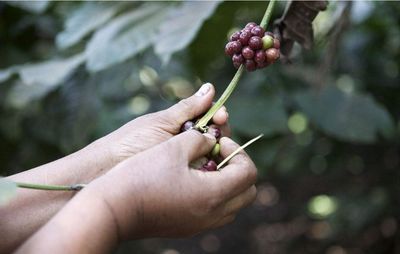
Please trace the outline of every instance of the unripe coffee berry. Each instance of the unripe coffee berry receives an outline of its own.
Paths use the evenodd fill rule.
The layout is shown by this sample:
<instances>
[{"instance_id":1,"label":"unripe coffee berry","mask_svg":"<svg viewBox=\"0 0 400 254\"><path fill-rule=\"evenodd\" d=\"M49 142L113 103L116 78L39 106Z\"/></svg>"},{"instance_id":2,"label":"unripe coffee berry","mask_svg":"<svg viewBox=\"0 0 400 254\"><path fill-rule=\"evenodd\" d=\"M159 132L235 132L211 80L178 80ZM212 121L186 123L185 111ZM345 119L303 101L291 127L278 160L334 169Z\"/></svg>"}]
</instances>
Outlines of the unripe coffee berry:
<instances>
[{"instance_id":1,"label":"unripe coffee berry","mask_svg":"<svg viewBox=\"0 0 400 254\"><path fill-rule=\"evenodd\" d=\"M268 49L274 46L274 38L269 35L265 35L262 39L263 47L263 49Z\"/></svg>"}]
</instances>

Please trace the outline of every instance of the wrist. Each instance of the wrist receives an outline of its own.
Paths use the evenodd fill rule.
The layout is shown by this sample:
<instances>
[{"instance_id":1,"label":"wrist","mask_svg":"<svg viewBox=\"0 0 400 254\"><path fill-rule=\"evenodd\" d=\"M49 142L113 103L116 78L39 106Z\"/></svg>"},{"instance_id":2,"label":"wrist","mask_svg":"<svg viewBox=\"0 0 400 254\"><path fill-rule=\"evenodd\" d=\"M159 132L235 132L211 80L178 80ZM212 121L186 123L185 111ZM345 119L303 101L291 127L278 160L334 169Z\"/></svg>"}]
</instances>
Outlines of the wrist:
<instances>
[{"instance_id":1,"label":"wrist","mask_svg":"<svg viewBox=\"0 0 400 254\"><path fill-rule=\"evenodd\" d=\"M86 169L81 173L85 175L81 181L85 181L85 183L88 183L100 176L104 174L116 165L116 163L113 157L107 142L105 142L104 137L93 142L87 146L72 155L75 156Z\"/></svg>"},{"instance_id":2,"label":"wrist","mask_svg":"<svg viewBox=\"0 0 400 254\"><path fill-rule=\"evenodd\" d=\"M137 184L132 181L128 180L130 177L129 171L124 165L124 161L115 167L105 175L97 179L87 186L86 190L90 196L96 196L103 204L106 213L110 214L116 226L115 227L118 231L119 240L124 240L136 238L139 233L139 227L138 218L142 215L140 207L136 204L140 204L140 200L141 194L137 187L136 189Z\"/></svg>"}]
</instances>

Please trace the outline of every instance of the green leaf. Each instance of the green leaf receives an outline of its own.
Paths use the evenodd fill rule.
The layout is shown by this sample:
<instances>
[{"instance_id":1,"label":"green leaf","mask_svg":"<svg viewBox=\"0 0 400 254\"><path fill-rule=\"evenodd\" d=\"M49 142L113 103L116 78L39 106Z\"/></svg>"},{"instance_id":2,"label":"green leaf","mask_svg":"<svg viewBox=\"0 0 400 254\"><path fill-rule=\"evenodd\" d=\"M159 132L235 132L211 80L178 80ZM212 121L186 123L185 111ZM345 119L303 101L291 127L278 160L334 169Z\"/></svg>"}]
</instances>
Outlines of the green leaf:
<instances>
[{"instance_id":1,"label":"green leaf","mask_svg":"<svg viewBox=\"0 0 400 254\"><path fill-rule=\"evenodd\" d=\"M40 1L7 1L7 3L11 5L25 10L34 13L39 14L45 11L47 8L50 2L47 0L42 0Z\"/></svg>"},{"instance_id":2,"label":"green leaf","mask_svg":"<svg viewBox=\"0 0 400 254\"><path fill-rule=\"evenodd\" d=\"M385 134L390 133L394 126L393 121L386 109L375 101L370 95L360 94L347 94L331 86L329 86L318 92L310 90L302 92L295 95L295 100L301 109L311 120L315 124L325 132L339 139L347 141L365 143L371 143L375 141L378 133Z\"/></svg>"},{"instance_id":3,"label":"green leaf","mask_svg":"<svg viewBox=\"0 0 400 254\"><path fill-rule=\"evenodd\" d=\"M266 136L272 136L279 133L287 133L287 115L285 111L282 99L279 96L272 96L244 97L237 97L233 98L228 102L227 106L229 110L230 118L233 128L240 132L250 136L254 136L262 133Z\"/></svg>"},{"instance_id":4,"label":"green leaf","mask_svg":"<svg viewBox=\"0 0 400 254\"><path fill-rule=\"evenodd\" d=\"M1 70L0 71L0 83L1 83L8 80L14 73L15 72L13 68L7 68L9 69Z\"/></svg>"},{"instance_id":5,"label":"green leaf","mask_svg":"<svg viewBox=\"0 0 400 254\"><path fill-rule=\"evenodd\" d=\"M103 28L97 31L88 44L85 52L88 59L87 64L87 69L93 72L99 71L126 60L134 56L151 45L157 37L157 30L159 26L163 21L170 8L168 4L164 3L150 3L142 5L134 10L114 19Z\"/></svg>"},{"instance_id":6,"label":"green leaf","mask_svg":"<svg viewBox=\"0 0 400 254\"><path fill-rule=\"evenodd\" d=\"M220 3L220 1L207 1L205 2L185 2L178 8L171 10L166 20L162 23L155 47L155 51L165 64L169 61L172 54L185 48L195 37L205 20L213 14L216 8Z\"/></svg>"},{"instance_id":7,"label":"green leaf","mask_svg":"<svg viewBox=\"0 0 400 254\"><path fill-rule=\"evenodd\" d=\"M68 18L65 22L65 30L58 34L56 38L56 44L58 48L63 49L67 48L74 45L80 41L84 37L97 28L105 23L113 17L122 7L127 5L123 3L97 2L86 2L78 7Z\"/></svg>"},{"instance_id":8,"label":"green leaf","mask_svg":"<svg viewBox=\"0 0 400 254\"><path fill-rule=\"evenodd\" d=\"M0 206L3 205L4 205L10 201L16 194L17 187L16 183L5 178L0 178Z\"/></svg>"},{"instance_id":9,"label":"green leaf","mask_svg":"<svg viewBox=\"0 0 400 254\"><path fill-rule=\"evenodd\" d=\"M11 90L7 99L8 104L18 108L26 106L30 102L35 99L41 98L54 89L66 79L70 73L84 61L84 54L79 54L69 58L57 60L52 60L45 62L14 67L21 78Z\"/></svg>"}]
</instances>

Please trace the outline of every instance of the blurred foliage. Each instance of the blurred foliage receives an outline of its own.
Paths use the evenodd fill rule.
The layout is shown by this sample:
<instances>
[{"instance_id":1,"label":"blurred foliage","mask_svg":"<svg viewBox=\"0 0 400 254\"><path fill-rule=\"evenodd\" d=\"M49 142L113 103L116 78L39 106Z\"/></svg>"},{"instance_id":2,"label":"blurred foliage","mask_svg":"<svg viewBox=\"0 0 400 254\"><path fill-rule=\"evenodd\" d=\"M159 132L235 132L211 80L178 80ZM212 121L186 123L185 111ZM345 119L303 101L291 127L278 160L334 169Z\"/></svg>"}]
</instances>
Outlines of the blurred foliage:
<instances>
[{"instance_id":1,"label":"blurred foliage","mask_svg":"<svg viewBox=\"0 0 400 254\"><path fill-rule=\"evenodd\" d=\"M292 64L276 64L264 70L245 75L227 105L235 139L241 143L263 132L266 137L249 147L248 151L258 165L260 176L258 198L254 205L245 211L232 225L185 240L146 240L124 245L117 253L134 250L138 253L326 253L330 254L353 253L400 253L398 222L400 210L400 77L400 4L393 2L331 2L326 11L318 15L314 23L315 40L313 49L305 51L295 44L291 58ZM251 21L260 20L266 7L266 2L43 2L0 2L0 163L3 175L16 173L58 158L77 150L139 115L162 109L191 94L205 81L213 82L220 94L236 72L223 51L229 33ZM277 19L283 12L286 2L279 2L272 18Z\"/></svg>"}]
</instances>

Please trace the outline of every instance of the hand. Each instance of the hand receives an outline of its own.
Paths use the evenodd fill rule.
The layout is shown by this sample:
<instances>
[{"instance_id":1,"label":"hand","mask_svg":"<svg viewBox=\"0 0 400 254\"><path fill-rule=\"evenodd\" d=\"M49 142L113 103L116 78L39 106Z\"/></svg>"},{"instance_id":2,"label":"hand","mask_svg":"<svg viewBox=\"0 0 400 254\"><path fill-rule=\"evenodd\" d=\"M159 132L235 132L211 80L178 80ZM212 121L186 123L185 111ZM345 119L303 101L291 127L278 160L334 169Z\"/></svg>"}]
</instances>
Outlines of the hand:
<instances>
[{"instance_id":1,"label":"hand","mask_svg":"<svg viewBox=\"0 0 400 254\"><path fill-rule=\"evenodd\" d=\"M197 118L211 107L213 98L215 94L214 87L208 83L202 86L197 93L190 97L182 100L173 106L165 110L150 114L145 115L135 119L120 128L102 139L103 146L109 149L110 158L115 165L127 158L152 147L167 140L180 132L180 128L184 122ZM212 120L214 124L220 128L223 136L230 136L230 130L227 123L228 118L228 114L225 107L222 107L214 116Z\"/></svg>"},{"instance_id":2,"label":"hand","mask_svg":"<svg viewBox=\"0 0 400 254\"><path fill-rule=\"evenodd\" d=\"M91 191L103 200L109 210L108 214L113 214L121 240L148 237L176 237L189 236L204 230L220 226L232 221L239 210L252 202L256 194L255 184L257 171L252 161L245 153L241 152L231 159L228 164L221 171L211 172L205 172L188 167L190 162L208 153L216 143L215 138L208 134L202 134L194 130L191 130L180 134L153 148L145 151L123 162L103 176L91 183L86 191ZM222 138L220 142L221 146L221 154L224 158L237 149L238 145L228 138Z\"/></svg>"}]
</instances>

